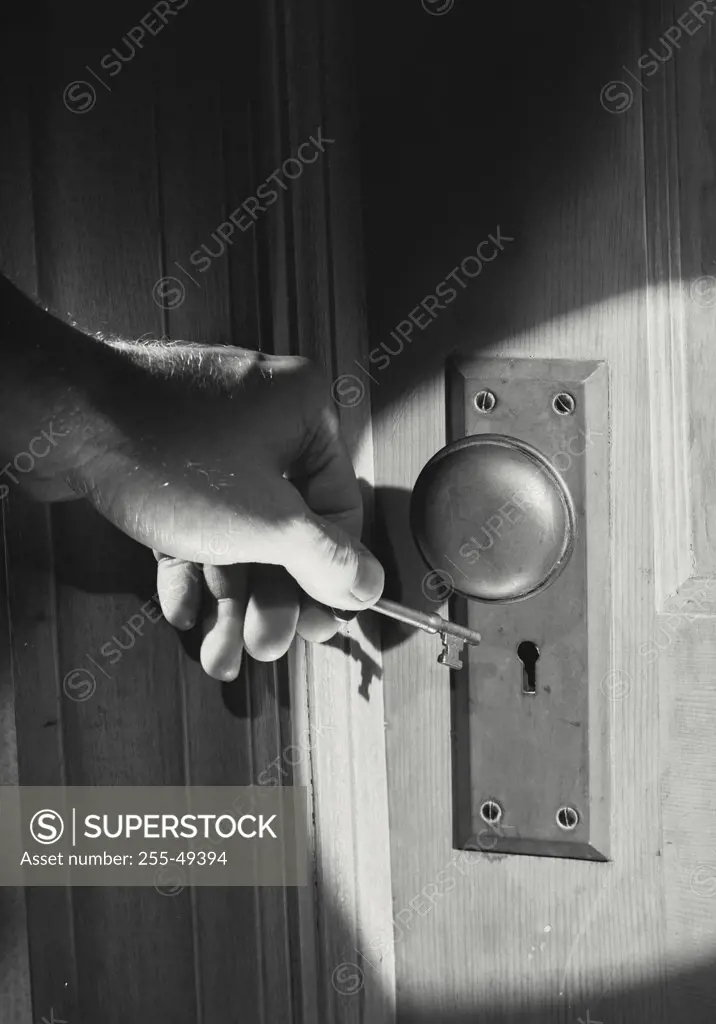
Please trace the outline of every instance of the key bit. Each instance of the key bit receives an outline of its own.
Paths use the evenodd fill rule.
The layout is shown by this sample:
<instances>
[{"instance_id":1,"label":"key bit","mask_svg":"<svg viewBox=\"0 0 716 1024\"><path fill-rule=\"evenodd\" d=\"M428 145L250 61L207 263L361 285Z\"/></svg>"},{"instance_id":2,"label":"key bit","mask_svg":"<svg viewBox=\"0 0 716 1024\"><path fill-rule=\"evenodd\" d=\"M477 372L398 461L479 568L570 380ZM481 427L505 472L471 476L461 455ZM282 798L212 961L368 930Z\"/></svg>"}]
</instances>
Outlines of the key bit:
<instances>
[{"instance_id":1,"label":"key bit","mask_svg":"<svg viewBox=\"0 0 716 1024\"><path fill-rule=\"evenodd\" d=\"M460 656L463 650L465 642L462 638L452 636L448 633L442 633L441 638L443 646L443 650L438 656L438 663L454 670L463 668L463 662Z\"/></svg>"},{"instance_id":2,"label":"key bit","mask_svg":"<svg viewBox=\"0 0 716 1024\"><path fill-rule=\"evenodd\" d=\"M382 599L369 609L432 634L439 634L442 640L443 648L437 659L440 664L455 670L462 668L463 664L460 655L466 643L476 646L481 642L480 634L468 628L449 621L436 613L428 613L407 607L395 602Z\"/></svg>"}]
</instances>

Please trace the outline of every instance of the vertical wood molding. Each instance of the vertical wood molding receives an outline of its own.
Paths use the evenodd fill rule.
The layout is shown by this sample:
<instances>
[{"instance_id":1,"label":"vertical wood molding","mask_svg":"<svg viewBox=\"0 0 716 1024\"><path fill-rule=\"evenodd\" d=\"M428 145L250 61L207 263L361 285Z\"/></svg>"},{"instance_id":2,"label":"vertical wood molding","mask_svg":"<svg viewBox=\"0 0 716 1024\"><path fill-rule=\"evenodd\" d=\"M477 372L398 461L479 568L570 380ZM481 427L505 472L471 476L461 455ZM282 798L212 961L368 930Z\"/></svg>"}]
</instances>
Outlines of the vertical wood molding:
<instances>
[{"instance_id":1,"label":"vertical wood molding","mask_svg":"<svg viewBox=\"0 0 716 1024\"><path fill-rule=\"evenodd\" d=\"M681 283L678 187L678 159L675 118L674 74L672 64L667 64L643 101L647 277L646 300L651 430L651 455L654 502L655 551L654 564L657 607L662 606L690 577L692 569L690 515L690 490L686 406L687 402L683 298Z\"/></svg>"},{"instance_id":2,"label":"vertical wood molding","mask_svg":"<svg viewBox=\"0 0 716 1024\"><path fill-rule=\"evenodd\" d=\"M690 367L697 366L703 317L694 308L688 270L682 264L682 206L699 200L684 194L683 167L695 154L680 152L680 125L686 115L696 119L698 111L685 112L685 104L692 106L694 97L679 90L679 55L661 66L658 74L648 79L649 84L642 97L644 133L645 221L648 281L646 295L651 431L651 457L654 503L655 547L654 562L656 607L658 612L694 610L701 615L716 615L716 576L699 564L694 526L707 515L693 474L703 472L692 434L694 427L693 391L698 382L690 380ZM645 48L660 36L665 26L674 23L674 7L664 0L656 5L644 4L642 40ZM694 62L698 48L707 45L705 27L700 38L689 39L690 52L680 59Z\"/></svg>"},{"instance_id":3,"label":"vertical wood molding","mask_svg":"<svg viewBox=\"0 0 716 1024\"><path fill-rule=\"evenodd\" d=\"M392 951L372 968L359 952L378 934L392 935L392 918L386 763L381 659L374 635L364 632L362 623L351 625L348 638L328 645L300 646L291 656L291 680L294 735L310 729L310 766L303 766L293 781L311 784L315 875L315 905L303 898L300 905L304 1021L384 1023L394 1020L394 965ZM364 303L356 115L351 74L352 16L348 3L331 4L320 1L273 0L263 8L264 40L268 52L269 104L260 121L262 177L277 168L320 128L330 141L320 159L304 169L269 226L268 258L274 351L296 352L314 359L333 382L368 350ZM374 481L370 402L367 391L353 408L339 408L344 433L360 479L371 489Z\"/></svg>"}]
</instances>

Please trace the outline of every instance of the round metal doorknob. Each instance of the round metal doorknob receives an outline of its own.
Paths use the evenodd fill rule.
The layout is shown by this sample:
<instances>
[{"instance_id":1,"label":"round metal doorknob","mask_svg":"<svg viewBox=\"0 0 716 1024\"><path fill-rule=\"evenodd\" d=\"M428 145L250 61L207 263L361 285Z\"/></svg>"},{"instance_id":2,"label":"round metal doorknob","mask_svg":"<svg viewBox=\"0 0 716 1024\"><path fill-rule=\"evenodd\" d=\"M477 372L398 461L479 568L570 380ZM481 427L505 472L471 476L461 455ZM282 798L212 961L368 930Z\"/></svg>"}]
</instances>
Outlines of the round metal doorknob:
<instances>
[{"instance_id":1,"label":"round metal doorknob","mask_svg":"<svg viewBox=\"0 0 716 1024\"><path fill-rule=\"evenodd\" d=\"M572 552L575 535L575 516L572 501L564 481L541 452L521 440L500 434L482 434L465 437L443 448L423 467L412 494L410 513L411 528L421 554L431 568L450 576L455 590L470 599L505 603L525 599L545 589L560 574Z\"/></svg>"}]
</instances>

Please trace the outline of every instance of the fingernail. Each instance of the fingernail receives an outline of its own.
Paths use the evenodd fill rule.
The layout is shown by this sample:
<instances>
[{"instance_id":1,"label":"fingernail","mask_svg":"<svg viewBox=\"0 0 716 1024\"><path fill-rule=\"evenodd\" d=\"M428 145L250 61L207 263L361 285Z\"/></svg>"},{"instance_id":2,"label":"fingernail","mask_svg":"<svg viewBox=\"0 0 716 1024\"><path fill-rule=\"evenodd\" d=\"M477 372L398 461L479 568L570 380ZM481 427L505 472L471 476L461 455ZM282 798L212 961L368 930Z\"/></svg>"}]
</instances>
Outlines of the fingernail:
<instances>
[{"instance_id":1,"label":"fingernail","mask_svg":"<svg viewBox=\"0 0 716 1024\"><path fill-rule=\"evenodd\" d=\"M220 667L217 671L217 677L224 682L231 682L237 679L239 674L240 668L238 670L235 665L228 664Z\"/></svg>"},{"instance_id":2,"label":"fingernail","mask_svg":"<svg viewBox=\"0 0 716 1024\"><path fill-rule=\"evenodd\" d=\"M357 600L363 602L371 602L378 599L384 586L384 570L375 557L370 552L365 551L360 553L358 570L355 582L351 588L351 594Z\"/></svg>"}]
</instances>

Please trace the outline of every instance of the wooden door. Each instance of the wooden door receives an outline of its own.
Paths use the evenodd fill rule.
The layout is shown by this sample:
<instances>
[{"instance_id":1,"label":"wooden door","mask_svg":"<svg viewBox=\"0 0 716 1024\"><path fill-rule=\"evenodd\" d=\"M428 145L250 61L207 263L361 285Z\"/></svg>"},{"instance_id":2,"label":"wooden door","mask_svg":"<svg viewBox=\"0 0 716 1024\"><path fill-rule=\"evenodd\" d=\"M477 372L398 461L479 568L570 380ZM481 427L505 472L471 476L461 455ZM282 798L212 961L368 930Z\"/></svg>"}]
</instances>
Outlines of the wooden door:
<instances>
[{"instance_id":1,"label":"wooden door","mask_svg":"<svg viewBox=\"0 0 716 1024\"><path fill-rule=\"evenodd\" d=\"M383 653L397 1019L403 1022L630 1022L714 1021L716 1013L716 689L714 411L716 296L714 81L716 42L710 8L665 4L545 4L507 7L458 3L399 3L392 18L381 18L376 5L363 6L363 158L371 356L352 372L372 390L377 522L381 526L390 597L432 608L421 585L426 571L407 528L407 502L420 469L448 440L445 367L449 355L604 360L610 377L610 551L612 595L610 669L602 688L611 723L612 855L610 863L474 853L455 863L452 837L451 692L429 636L386 630ZM497 229L510 239L492 262L448 276ZM369 986L380 973L380 953L391 937L374 932L356 958ZM421 301L446 280L457 294L428 317Z\"/></svg>"},{"instance_id":2,"label":"wooden door","mask_svg":"<svg viewBox=\"0 0 716 1024\"><path fill-rule=\"evenodd\" d=\"M154 592L152 559L78 505L44 510L14 495L3 506L2 780L30 783L249 783L276 769L311 785L314 885L302 891L33 890L1 893L0 1014L3 1020L133 1021L382 1022L711 1022L716 1004L716 859L714 641L713 331L715 302L713 29L706 2L666 38L682 11L664 3L496 8L455 0L397 0L395 4L273 1L258 5L186 4L127 61L85 112L67 108L64 90L99 62L147 12L135 3L101 12L84 3L14 12L4 35L2 269L45 301L95 330L247 344L311 355L332 375L343 424L373 512L372 543L386 564L389 595L424 606L421 564L407 526L407 504L418 471L446 441L445 366L450 354L606 360L610 374L611 572L613 609L607 694L611 722L612 858L609 864L454 852L452 845L450 688L431 639L383 629L367 614L333 645L297 649L276 668L248 667L239 688L210 685L196 665L196 651L160 622L114 666L88 662ZM319 124L337 144L261 223L238 239L180 305L165 310L152 299L153 285L193 252ZM391 333L474 247L496 229L513 240L449 306L400 347ZM449 864L455 886L427 910L421 894ZM95 677L90 700L73 700L67 674L82 669Z\"/></svg>"}]
</instances>

